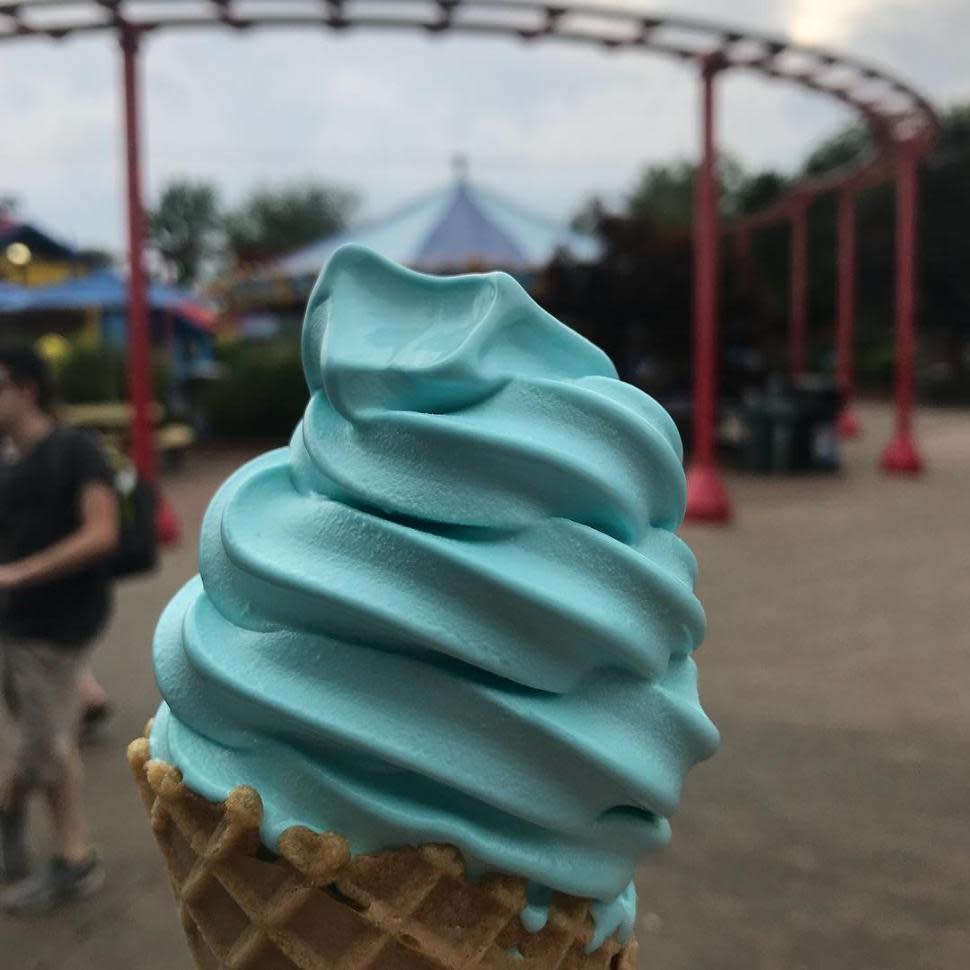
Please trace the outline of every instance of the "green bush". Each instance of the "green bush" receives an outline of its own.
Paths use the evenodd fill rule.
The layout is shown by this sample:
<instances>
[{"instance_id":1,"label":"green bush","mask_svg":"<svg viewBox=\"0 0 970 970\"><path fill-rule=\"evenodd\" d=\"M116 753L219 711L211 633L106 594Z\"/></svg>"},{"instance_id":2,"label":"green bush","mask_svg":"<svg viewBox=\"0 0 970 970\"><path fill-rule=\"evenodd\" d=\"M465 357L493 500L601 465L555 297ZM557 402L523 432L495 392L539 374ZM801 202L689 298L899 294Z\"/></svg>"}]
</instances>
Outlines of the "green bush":
<instances>
[{"instance_id":1,"label":"green bush","mask_svg":"<svg viewBox=\"0 0 970 970\"><path fill-rule=\"evenodd\" d=\"M81 343L72 343L69 355L55 367L55 377L58 399L67 404L83 404L121 401L129 399L129 382L126 355L122 349L108 346L93 346ZM172 381L171 367L166 354L162 351L154 351L152 357L153 399L164 403L168 399Z\"/></svg>"},{"instance_id":2,"label":"green bush","mask_svg":"<svg viewBox=\"0 0 970 970\"><path fill-rule=\"evenodd\" d=\"M56 374L59 398L66 403L75 404L99 403L122 400L126 397L125 362L124 355L119 349L101 346L90 346L74 343L69 354L60 364Z\"/></svg>"},{"instance_id":3,"label":"green bush","mask_svg":"<svg viewBox=\"0 0 970 970\"><path fill-rule=\"evenodd\" d=\"M298 341L290 339L233 344L220 349L220 360L224 367L223 377L208 390L204 406L209 432L215 436L276 439L282 442L287 440L304 412L309 396L302 368Z\"/></svg>"},{"instance_id":4,"label":"green bush","mask_svg":"<svg viewBox=\"0 0 970 970\"><path fill-rule=\"evenodd\" d=\"M859 384L871 388L886 388L891 386L895 370L895 359L893 349L891 345L867 349L857 355L856 378Z\"/></svg>"}]
</instances>

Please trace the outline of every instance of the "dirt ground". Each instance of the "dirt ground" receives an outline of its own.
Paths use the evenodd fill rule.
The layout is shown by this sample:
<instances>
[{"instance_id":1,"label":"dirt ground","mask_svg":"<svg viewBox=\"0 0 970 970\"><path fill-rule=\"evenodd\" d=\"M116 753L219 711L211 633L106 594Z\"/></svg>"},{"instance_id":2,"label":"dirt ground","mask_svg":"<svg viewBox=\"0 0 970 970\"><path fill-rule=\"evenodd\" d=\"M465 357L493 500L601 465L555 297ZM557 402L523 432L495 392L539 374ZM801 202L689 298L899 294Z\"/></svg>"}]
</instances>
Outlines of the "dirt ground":
<instances>
[{"instance_id":1,"label":"dirt ground","mask_svg":"<svg viewBox=\"0 0 970 970\"><path fill-rule=\"evenodd\" d=\"M929 471L920 481L883 479L874 462L890 428L886 409L866 408L864 438L846 448L846 470L840 477L788 479L730 478L738 518L730 528L691 528L684 530L701 563L700 593L710 616L710 633L701 653L702 699L723 734L723 749L690 777L669 850L643 866L639 875L641 970L960 970L970 966L970 603L970 413L924 411L918 427ZM156 576L122 586L116 620L97 654L97 670L116 701L117 714L99 744L87 750L90 804L110 877L101 896L44 919L16 920L0 916L0 966L6 970L191 970L163 871L123 757L126 742L139 733L157 703L148 649L155 618L173 591L194 572L197 526L208 497L243 454L199 454L165 485L183 520L187 537ZM38 854L48 849L46 822L38 810L34 830Z\"/></svg>"}]
</instances>

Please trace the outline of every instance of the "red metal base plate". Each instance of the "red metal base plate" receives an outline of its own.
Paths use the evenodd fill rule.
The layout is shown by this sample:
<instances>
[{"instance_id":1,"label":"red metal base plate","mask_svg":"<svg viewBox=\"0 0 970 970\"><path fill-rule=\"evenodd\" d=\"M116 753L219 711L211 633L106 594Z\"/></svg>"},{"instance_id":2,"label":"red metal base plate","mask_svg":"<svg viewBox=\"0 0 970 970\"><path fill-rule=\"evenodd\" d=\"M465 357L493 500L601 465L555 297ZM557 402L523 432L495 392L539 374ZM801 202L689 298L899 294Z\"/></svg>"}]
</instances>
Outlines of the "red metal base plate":
<instances>
[{"instance_id":1,"label":"red metal base plate","mask_svg":"<svg viewBox=\"0 0 970 970\"><path fill-rule=\"evenodd\" d=\"M730 521L732 512L730 499L719 472L715 464L692 464L687 471L687 500L685 521L723 524Z\"/></svg>"},{"instance_id":2,"label":"red metal base plate","mask_svg":"<svg viewBox=\"0 0 970 970\"><path fill-rule=\"evenodd\" d=\"M881 457L881 467L887 474L912 475L918 475L923 471L924 465L923 460L910 434L897 432L888 444Z\"/></svg>"}]
</instances>

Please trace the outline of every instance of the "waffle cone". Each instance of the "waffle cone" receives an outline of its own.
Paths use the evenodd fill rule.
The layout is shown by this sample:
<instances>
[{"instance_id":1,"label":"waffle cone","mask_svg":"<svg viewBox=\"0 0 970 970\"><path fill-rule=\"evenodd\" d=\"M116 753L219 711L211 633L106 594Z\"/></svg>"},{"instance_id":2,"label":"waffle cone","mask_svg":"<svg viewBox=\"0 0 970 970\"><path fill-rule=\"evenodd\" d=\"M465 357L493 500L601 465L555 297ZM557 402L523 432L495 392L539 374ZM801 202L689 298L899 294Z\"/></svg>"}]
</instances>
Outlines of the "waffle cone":
<instances>
[{"instance_id":1,"label":"waffle cone","mask_svg":"<svg viewBox=\"0 0 970 970\"><path fill-rule=\"evenodd\" d=\"M554 894L547 925L535 935L525 930L519 918L526 900L524 879L490 874L476 884L466 877L461 855L453 846L432 844L353 856L344 837L292 826L279 839L279 856L263 847L259 834L263 803L254 788L237 787L218 805L193 794L183 783L177 768L151 758L145 737L130 744L128 755L157 840L166 859L183 926L198 970L498 970L635 970L637 945L633 939L623 946L611 939L590 955L584 951L593 931L588 900Z\"/></svg>"}]
</instances>

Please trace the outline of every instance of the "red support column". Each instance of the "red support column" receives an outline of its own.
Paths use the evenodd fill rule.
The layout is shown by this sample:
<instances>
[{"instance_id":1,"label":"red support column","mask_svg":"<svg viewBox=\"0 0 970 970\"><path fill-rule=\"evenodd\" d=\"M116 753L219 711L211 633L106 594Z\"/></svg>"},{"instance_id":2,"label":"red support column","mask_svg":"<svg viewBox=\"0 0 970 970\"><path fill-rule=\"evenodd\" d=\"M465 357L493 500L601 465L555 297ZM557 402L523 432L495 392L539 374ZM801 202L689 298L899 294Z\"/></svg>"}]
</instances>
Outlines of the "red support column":
<instances>
[{"instance_id":1,"label":"red support column","mask_svg":"<svg viewBox=\"0 0 970 970\"><path fill-rule=\"evenodd\" d=\"M127 332L129 389L133 412L132 425L132 455L139 477L152 484L156 479L156 459L150 410L152 398L149 319L143 256L145 229L141 185L138 65L139 31L132 26L123 22L119 37L122 54L124 100L124 126L126 153L128 242L129 256L128 311ZM179 538L180 524L173 510L159 491L156 507L156 530L159 540L164 543L175 543Z\"/></svg>"},{"instance_id":2,"label":"red support column","mask_svg":"<svg viewBox=\"0 0 970 970\"><path fill-rule=\"evenodd\" d=\"M694 362L693 454L687 473L687 495L686 520L722 523L731 519L731 504L717 466L715 440L718 349L717 322L718 298L718 196L714 128L714 78L723 65L719 57L711 55L701 61L702 99L702 154L697 173L695 191L694 255Z\"/></svg>"},{"instance_id":3,"label":"red support column","mask_svg":"<svg viewBox=\"0 0 970 970\"><path fill-rule=\"evenodd\" d=\"M853 359L856 267L855 218L855 195L852 188L846 187L839 195L837 222L837 322L836 333L837 355L837 381L843 397L842 409L838 418L837 429L842 438L856 438L861 432L861 427L853 405L854 389L854 368Z\"/></svg>"},{"instance_id":4,"label":"red support column","mask_svg":"<svg viewBox=\"0 0 970 970\"><path fill-rule=\"evenodd\" d=\"M881 465L886 472L896 474L917 474L922 471L923 461L912 435L912 415L914 400L914 379L916 348L916 292L917 240L916 236L919 146L913 139L899 144L896 185L896 420L895 434L882 454Z\"/></svg>"},{"instance_id":5,"label":"red support column","mask_svg":"<svg viewBox=\"0 0 970 970\"><path fill-rule=\"evenodd\" d=\"M799 195L793 202L791 212L790 273L790 367L792 377L797 379L804 373L806 358L808 299L808 199Z\"/></svg>"},{"instance_id":6,"label":"red support column","mask_svg":"<svg viewBox=\"0 0 970 970\"><path fill-rule=\"evenodd\" d=\"M140 477L150 482L155 481L156 467L150 412L152 389L149 326L143 258L144 222L140 182L138 56L139 38L137 29L125 23L120 30L120 40L123 58L124 110L126 156L128 245L129 255L128 327L128 364L130 395L133 408L132 440L134 461Z\"/></svg>"}]
</instances>

